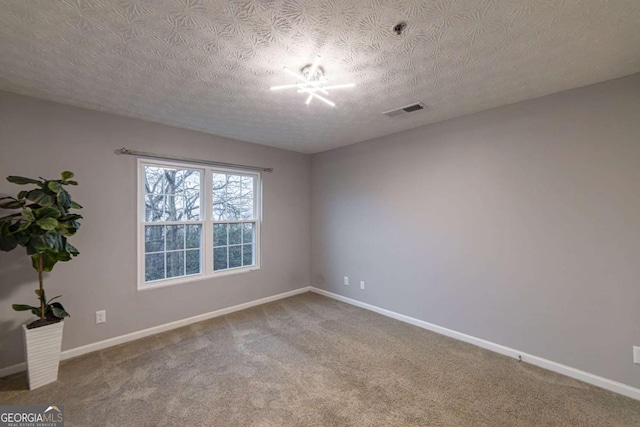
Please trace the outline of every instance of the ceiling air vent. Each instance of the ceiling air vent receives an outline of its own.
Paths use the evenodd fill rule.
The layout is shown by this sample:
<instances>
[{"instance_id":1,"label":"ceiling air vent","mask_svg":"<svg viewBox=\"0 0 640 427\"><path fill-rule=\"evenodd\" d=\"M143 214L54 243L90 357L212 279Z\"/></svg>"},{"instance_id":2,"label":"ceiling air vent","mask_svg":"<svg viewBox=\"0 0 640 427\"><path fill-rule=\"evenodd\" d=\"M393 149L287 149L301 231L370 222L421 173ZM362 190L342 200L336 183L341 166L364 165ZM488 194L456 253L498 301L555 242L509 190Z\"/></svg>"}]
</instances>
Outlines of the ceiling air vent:
<instances>
[{"instance_id":1,"label":"ceiling air vent","mask_svg":"<svg viewBox=\"0 0 640 427\"><path fill-rule=\"evenodd\" d=\"M417 111L422 110L426 107L421 103L420 102L412 104L406 106L384 112L382 114L388 117L394 117L401 116Z\"/></svg>"}]
</instances>

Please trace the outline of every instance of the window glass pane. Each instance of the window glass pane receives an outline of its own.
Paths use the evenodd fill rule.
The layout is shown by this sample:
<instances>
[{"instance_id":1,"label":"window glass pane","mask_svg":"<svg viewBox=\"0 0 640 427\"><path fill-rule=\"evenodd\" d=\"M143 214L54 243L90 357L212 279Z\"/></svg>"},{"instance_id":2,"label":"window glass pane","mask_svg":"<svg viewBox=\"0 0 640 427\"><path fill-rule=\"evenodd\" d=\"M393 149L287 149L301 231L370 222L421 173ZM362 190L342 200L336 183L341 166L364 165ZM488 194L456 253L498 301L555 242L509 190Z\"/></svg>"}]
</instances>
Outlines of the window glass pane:
<instances>
[{"instance_id":1,"label":"window glass pane","mask_svg":"<svg viewBox=\"0 0 640 427\"><path fill-rule=\"evenodd\" d=\"M191 197L183 195L164 195L165 210L162 217L164 221L196 221L200 219L199 204L199 197Z\"/></svg>"},{"instance_id":2,"label":"window glass pane","mask_svg":"<svg viewBox=\"0 0 640 427\"><path fill-rule=\"evenodd\" d=\"M147 195L145 198L145 221L149 222L162 221L164 212L164 195Z\"/></svg>"},{"instance_id":3,"label":"window glass pane","mask_svg":"<svg viewBox=\"0 0 640 427\"><path fill-rule=\"evenodd\" d=\"M191 220L196 221L200 220L200 198L198 192L190 191L184 194L184 220Z\"/></svg>"},{"instance_id":4,"label":"window glass pane","mask_svg":"<svg viewBox=\"0 0 640 427\"><path fill-rule=\"evenodd\" d=\"M155 280L164 279L165 277L164 253L160 253L158 254L151 254L145 256L145 281L151 281Z\"/></svg>"},{"instance_id":5,"label":"window glass pane","mask_svg":"<svg viewBox=\"0 0 640 427\"><path fill-rule=\"evenodd\" d=\"M164 170L162 167L146 165L144 169L145 179L145 194L152 194L159 195L164 194L165 183L164 178Z\"/></svg>"},{"instance_id":6,"label":"window glass pane","mask_svg":"<svg viewBox=\"0 0 640 427\"><path fill-rule=\"evenodd\" d=\"M190 169L181 169L175 168L164 167L160 168L164 176L164 189L161 193L168 194L183 194L189 190L196 190L198 193L200 189L200 177L201 171Z\"/></svg>"},{"instance_id":7,"label":"window glass pane","mask_svg":"<svg viewBox=\"0 0 640 427\"><path fill-rule=\"evenodd\" d=\"M163 201L164 199L163 208L164 210L161 219L163 221L182 221L184 214L183 201L183 197L179 196L171 195L165 195Z\"/></svg>"},{"instance_id":8,"label":"window glass pane","mask_svg":"<svg viewBox=\"0 0 640 427\"><path fill-rule=\"evenodd\" d=\"M145 252L158 252L164 250L164 226L160 225L160 226L151 225L153 226L145 226Z\"/></svg>"},{"instance_id":9,"label":"window glass pane","mask_svg":"<svg viewBox=\"0 0 640 427\"><path fill-rule=\"evenodd\" d=\"M182 184L179 187L177 193L199 193L200 189L200 171L195 171L196 173L193 173L194 171L188 170L183 170Z\"/></svg>"},{"instance_id":10,"label":"window glass pane","mask_svg":"<svg viewBox=\"0 0 640 427\"><path fill-rule=\"evenodd\" d=\"M244 223L243 226L243 243L249 243L253 242L254 226L256 225L253 223Z\"/></svg>"},{"instance_id":11,"label":"window glass pane","mask_svg":"<svg viewBox=\"0 0 640 427\"><path fill-rule=\"evenodd\" d=\"M242 266L242 247L239 245L235 246L229 246L229 268L233 268L237 267Z\"/></svg>"},{"instance_id":12,"label":"window glass pane","mask_svg":"<svg viewBox=\"0 0 640 427\"><path fill-rule=\"evenodd\" d=\"M253 257L253 245L251 244L247 244L243 245L243 265L245 266L254 264Z\"/></svg>"},{"instance_id":13,"label":"window glass pane","mask_svg":"<svg viewBox=\"0 0 640 427\"><path fill-rule=\"evenodd\" d=\"M184 276L184 251L179 251L177 252L168 252L166 255L166 264L167 278L179 276Z\"/></svg>"},{"instance_id":14,"label":"window glass pane","mask_svg":"<svg viewBox=\"0 0 640 427\"><path fill-rule=\"evenodd\" d=\"M202 224L194 224L192 225L186 225L186 248L200 248L201 246L202 228Z\"/></svg>"},{"instance_id":15,"label":"window glass pane","mask_svg":"<svg viewBox=\"0 0 640 427\"><path fill-rule=\"evenodd\" d=\"M227 267L227 247L223 247L219 248L215 248L214 251L214 270L219 270L228 268Z\"/></svg>"},{"instance_id":16,"label":"window glass pane","mask_svg":"<svg viewBox=\"0 0 640 427\"><path fill-rule=\"evenodd\" d=\"M213 180L212 197L214 220L230 220L249 219L254 218L254 206L253 183L255 178L246 176L220 173L213 173Z\"/></svg>"},{"instance_id":17,"label":"window glass pane","mask_svg":"<svg viewBox=\"0 0 640 427\"><path fill-rule=\"evenodd\" d=\"M201 171L192 169L181 169L146 165L144 169L145 189L146 196L145 201L145 215L146 221L175 221L200 220L200 191Z\"/></svg>"},{"instance_id":18,"label":"window glass pane","mask_svg":"<svg viewBox=\"0 0 640 427\"><path fill-rule=\"evenodd\" d=\"M230 224L229 225L229 245L242 243L242 223L232 223Z\"/></svg>"},{"instance_id":19,"label":"window glass pane","mask_svg":"<svg viewBox=\"0 0 640 427\"><path fill-rule=\"evenodd\" d=\"M227 245L227 224L214 224L214 246L222 246Z\"/></svg>"},{"instance_id":20,"label":"window glass pane","mask_svg":"<svg viewBox=\"0 0 640 427\"><path fill-rule=\"evenodd\" d=\"M188 275L193 274L197 274L201 272L201 267L200 269L201 261L200 250L187 250L186 253L186 274Z\"/></svg>"},{"instance_id":21,"label":"window glass pane","mask_svg":"<svg viewBox=\"0 0 640 427\"><path fill-rule=\"evenodd\" d=\"M166 250L173 250L184 249L184 225L166 225Z\"/></svg>"}]
</instances>

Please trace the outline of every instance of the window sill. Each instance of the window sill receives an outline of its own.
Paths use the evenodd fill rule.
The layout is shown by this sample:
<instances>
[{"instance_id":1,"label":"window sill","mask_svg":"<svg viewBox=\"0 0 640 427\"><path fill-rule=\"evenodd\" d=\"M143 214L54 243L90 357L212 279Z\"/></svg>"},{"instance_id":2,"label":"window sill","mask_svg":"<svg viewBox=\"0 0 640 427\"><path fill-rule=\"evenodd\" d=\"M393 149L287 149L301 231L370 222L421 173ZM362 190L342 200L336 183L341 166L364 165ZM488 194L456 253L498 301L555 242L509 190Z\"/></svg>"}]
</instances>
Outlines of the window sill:
<instances>
[{"instance_id":1,"label":"window sill","mask_svg":"<svg viewBox=\"0 0 640 427\"><path fill-rule=\"evenodd\" d=\"M145 291L160 288L181 285L194 282L225 277L233 275L252 272L260 270L260 266L255 266L230 269L207 275L202 274L160 281L148 283L138 284L137 291Z\"/></svg>"}]
</instances>

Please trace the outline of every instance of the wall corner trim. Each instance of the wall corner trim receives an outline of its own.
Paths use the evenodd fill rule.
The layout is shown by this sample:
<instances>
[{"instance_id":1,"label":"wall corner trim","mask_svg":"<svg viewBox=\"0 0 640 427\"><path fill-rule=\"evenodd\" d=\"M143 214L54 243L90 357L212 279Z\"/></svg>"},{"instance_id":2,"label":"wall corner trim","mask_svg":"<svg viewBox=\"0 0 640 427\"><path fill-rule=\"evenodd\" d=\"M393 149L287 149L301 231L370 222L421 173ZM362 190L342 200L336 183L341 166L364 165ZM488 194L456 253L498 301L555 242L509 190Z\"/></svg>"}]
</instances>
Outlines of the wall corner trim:
<instances>
[{"instance_id":1,"label":"wall corner trim","mask_svg":"<svg viewBox=\"0 0 640 427\"><path fill-rule=\"evenodd\" d=\"M185 326L246 309L293 296L311 291L311 287L307 286L301 288L256 300L217 310L161 325L141 330L78 347L67 350L61 352L60 359L61 361L128 342ZM0 378L26 370L26 364L23 362L0 369Z\"/></svg>"},{"instance_id":2,"label":"wall corner trim","mask_svg":"<svg viewBox=\"0 0 640 427\"><path fill-rule=\"evenodd\" d=\"M520 356L522 361L590 384L640 401L640 389L602 377L546 359L519 351L515 349L498 344L424 321L369 304L318 288L310 287L312 292L361 308L440 334L452 338L516 359Z\"/></svg>"}]
</instances>

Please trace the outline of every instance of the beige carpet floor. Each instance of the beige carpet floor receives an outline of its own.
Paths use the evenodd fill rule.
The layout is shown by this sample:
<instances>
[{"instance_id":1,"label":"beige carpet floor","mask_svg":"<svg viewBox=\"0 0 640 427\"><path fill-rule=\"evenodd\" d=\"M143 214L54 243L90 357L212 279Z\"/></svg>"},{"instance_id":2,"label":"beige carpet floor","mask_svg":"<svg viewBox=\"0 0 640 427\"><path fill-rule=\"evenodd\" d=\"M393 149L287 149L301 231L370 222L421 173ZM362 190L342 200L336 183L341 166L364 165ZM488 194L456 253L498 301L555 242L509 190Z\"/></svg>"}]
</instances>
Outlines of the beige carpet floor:
<instances>
[{"instance_id":1,"label":"beige carpet floor","mask_svg":"<svg viewBox=\"0 0 640 427\"><path fill-rule=\"evenodd\" d=\"M58 381L33 391L26 390L24 372L0 380L0 405L47 404L64 405L67 426L508 426L640 426L640 402L589 385L437 334L317 295L308 293L196 324L62 362Z\"/></svg>"}]
</instances>

